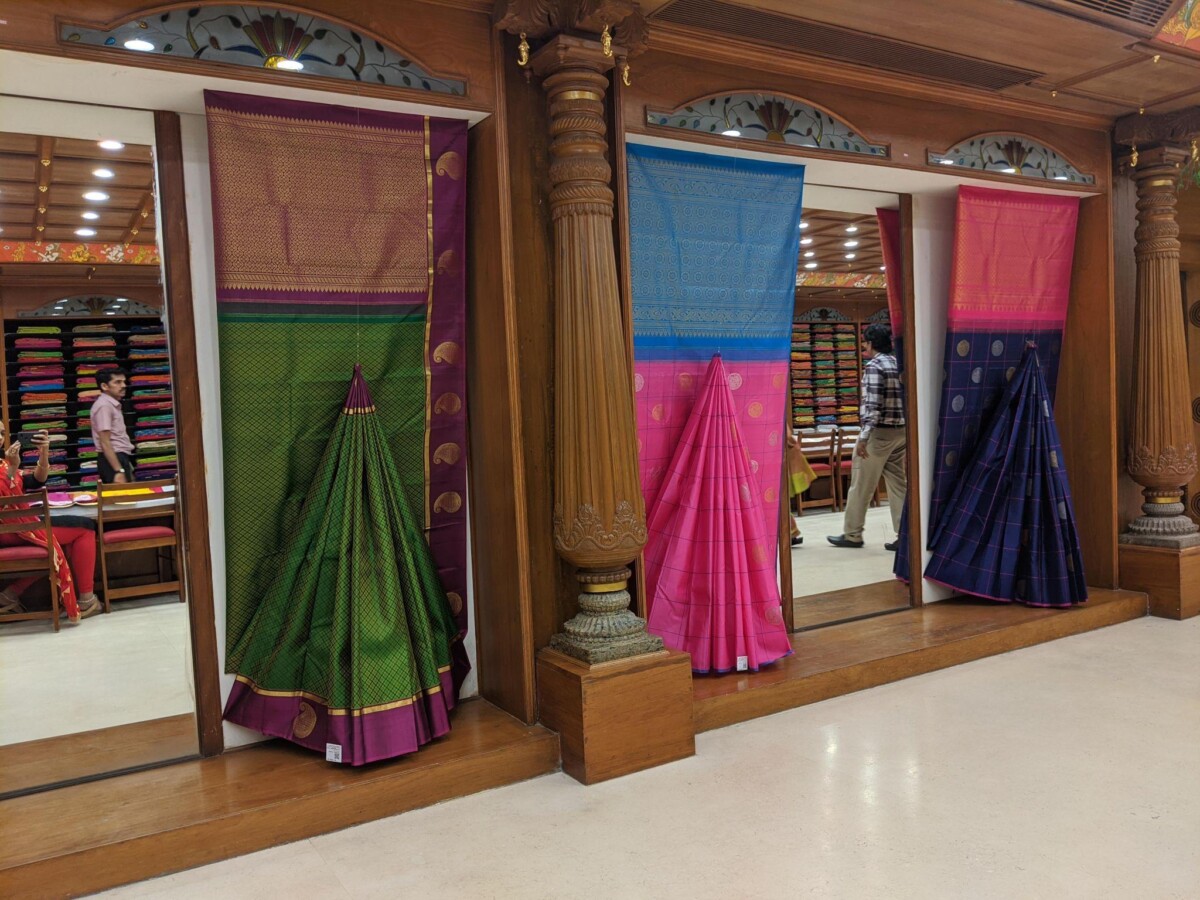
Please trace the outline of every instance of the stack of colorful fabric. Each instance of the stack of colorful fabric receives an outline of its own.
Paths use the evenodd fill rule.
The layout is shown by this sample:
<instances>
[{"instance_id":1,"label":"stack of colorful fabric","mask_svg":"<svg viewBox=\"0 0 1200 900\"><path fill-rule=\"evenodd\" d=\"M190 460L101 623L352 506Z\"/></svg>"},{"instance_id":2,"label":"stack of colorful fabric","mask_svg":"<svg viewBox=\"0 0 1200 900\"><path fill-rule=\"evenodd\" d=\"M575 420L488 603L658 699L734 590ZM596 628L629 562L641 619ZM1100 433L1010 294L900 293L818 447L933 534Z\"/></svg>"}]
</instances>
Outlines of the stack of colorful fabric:
<instances>
[{"instance_id":1,"label":"stack of colorful fabric","mask_svg":"<svg viewBox=\"0 0 1200 900\"><path fill-rule=\"evenodd\" d=\"M14 393L11 415L19 424L14 423L12 431L48 431L51 438L50 462L52 478L47 482L50 487L62 487L61 474L65 469L67 455L66 438L66 404L67 399L62 336L60 327L48 325L18 325L12 347L16 354L9 364L16 369L9 383ZM34 446L23 446L21 453L22 465L36 465L40 451Z\"/></svg>"}]
</instances>

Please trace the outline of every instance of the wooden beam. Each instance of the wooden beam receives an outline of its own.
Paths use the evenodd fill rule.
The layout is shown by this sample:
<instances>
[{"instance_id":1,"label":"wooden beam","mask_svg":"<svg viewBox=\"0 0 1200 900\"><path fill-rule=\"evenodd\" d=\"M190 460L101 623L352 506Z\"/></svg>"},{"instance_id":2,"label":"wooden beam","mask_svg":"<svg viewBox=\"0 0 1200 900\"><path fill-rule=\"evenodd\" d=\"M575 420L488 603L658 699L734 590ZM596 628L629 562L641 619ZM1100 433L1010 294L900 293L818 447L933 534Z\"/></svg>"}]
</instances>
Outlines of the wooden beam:
<instances>
[{"instance_id":1,"label":"wooden beam","mask_svg":"<svg viewBox=\"0 0 1200 900\"><path fill-rule=\"evenodd\" d=\"M1119 119L1114 123L1113 136L1114 142L1124 145L1140 145L1145 146L1156 143L1185 144L1200 136L1200 106L1193 106L1188 108L1165 114L1152 115L1130 114Z\"/></svg>"},{"instance_id":2,"label":"wooden beam","mask_svg":"<svg viewBox=\"0 0 1200 900\"><path fill-rule=\"evenodd\" d=\"M125 245L132 243L135 237L139 234L144 222L148 219L154 208L154 197L153 186L148 189L140 206L131 216L121 241Z\"/></svg>"},{"instance_id":3,"label":"wooden beam","mask_svg":"<svg viewBox=\"0 0 1200 900\"><path fill-rule=\"evenodd\" d=\"M55 138L51 137L40 137L38 141L38 161L36 179L37 192L36 199L37 203L34 220L34 238L40 243L46 224L46 216L48 208L48 195L53 175L53 161Z\"/></svg>"}]
</instances>

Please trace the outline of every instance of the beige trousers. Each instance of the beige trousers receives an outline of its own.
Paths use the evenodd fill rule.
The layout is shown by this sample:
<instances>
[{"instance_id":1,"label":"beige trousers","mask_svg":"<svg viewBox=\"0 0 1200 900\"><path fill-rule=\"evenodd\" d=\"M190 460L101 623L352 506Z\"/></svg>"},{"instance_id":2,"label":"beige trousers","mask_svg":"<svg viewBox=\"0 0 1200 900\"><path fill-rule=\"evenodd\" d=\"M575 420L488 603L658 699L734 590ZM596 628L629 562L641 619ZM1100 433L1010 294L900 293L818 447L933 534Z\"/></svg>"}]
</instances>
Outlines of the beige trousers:
<instances>
[{"instance_id":1,"label":"beige trousers","mask_svg":"<svg viewBox=\"0 0 1200 900\"><path fill-rule=\"evenodd\" d=\"M855 452L851 472L851 484L846 501L844 520L844 537L854 541L862 541L867 509L882 476L886 487L894 532L898 535L907 491L906 474L906 429L877 427L869 433L867 447L868 456L865 460Z\"/></svg>"}]
</instances>

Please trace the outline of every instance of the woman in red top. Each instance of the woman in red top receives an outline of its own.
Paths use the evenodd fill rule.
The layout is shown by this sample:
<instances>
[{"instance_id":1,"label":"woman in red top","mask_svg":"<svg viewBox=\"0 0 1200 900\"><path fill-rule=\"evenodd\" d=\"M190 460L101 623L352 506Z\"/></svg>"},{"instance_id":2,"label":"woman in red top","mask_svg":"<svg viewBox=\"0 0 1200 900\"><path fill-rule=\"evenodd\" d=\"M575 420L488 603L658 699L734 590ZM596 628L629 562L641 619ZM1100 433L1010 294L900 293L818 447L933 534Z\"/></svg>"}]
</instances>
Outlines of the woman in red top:
<instances>
[{"instance_id":1,"label":"woman in red top","mask_svg":"<svg viewBox=\"0 0 1200 900\"><path fill-rule=\"evenodd\" d=\"M61 600L70 622L75 623L100 611L102 607L93 590L96 555L96 533L89 528L52 525L52 539ZM43 431L34 438L39 452L38 460L32 474L23 474L20 469L21 444L15 440L10 444L0 464L0 497L12 497L41 489L49 474L49 435ZM21 612L20 595L37 580L37 575L16 580L0 593L0 614ZM0 534L0 546L18 546L23 543L46 547L46 539L43 531ZM0 423L0 441L5 436Z\"/></svg>"}]
</instances>

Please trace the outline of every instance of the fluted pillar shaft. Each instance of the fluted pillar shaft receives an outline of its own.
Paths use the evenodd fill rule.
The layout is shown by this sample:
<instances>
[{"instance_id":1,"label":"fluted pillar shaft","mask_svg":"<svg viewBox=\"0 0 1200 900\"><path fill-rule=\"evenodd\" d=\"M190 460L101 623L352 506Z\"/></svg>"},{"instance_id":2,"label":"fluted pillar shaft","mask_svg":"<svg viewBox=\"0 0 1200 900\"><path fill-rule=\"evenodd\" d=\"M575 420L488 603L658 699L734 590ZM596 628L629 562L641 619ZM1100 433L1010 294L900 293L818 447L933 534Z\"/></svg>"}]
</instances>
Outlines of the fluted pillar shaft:
<instances>
[{"instance_id":1,"label":"fluted pillar shaft","mask_svg":"<svg viewBox=\"0 0 1200 900\"><path fill-rule=\"evenodd\" d=\"M1180 246L1175 208L1180 167L1190 154L1183 148L1160 146L1141 152L1139 163L1131 172L1138 192L1136 241L1137 287L1135 313L1135 349L1127 469L1132 478L1144 488L1143 515L1131 523L1121 542L1176 547L1200 545L1200 530L1184 513L1183 496L1184 486L1197 474L1197 454L1189 396L1189 382L1179 268Z\"/></svg>"},{"instance_id":2,"label":"fluted pillar shaft","mask_svg":"<svg viewBox=\"0 0 1200 900\"><path fill-rule=\"evenodd\" d=\"M604 99L614 58L597 42L559 34L537 52L531 62L548 96L551 135L550 202L553 223L555 308L554 543L558 554L578 568L580 613L552 641L552 647L591 664L661 649L662 641L646 634L644 621L629 611L628 568L646 542L645 515L638 474L635 420L623 337L612 227L613 195L607 149Z\"/></svg>"}]
</instances>

